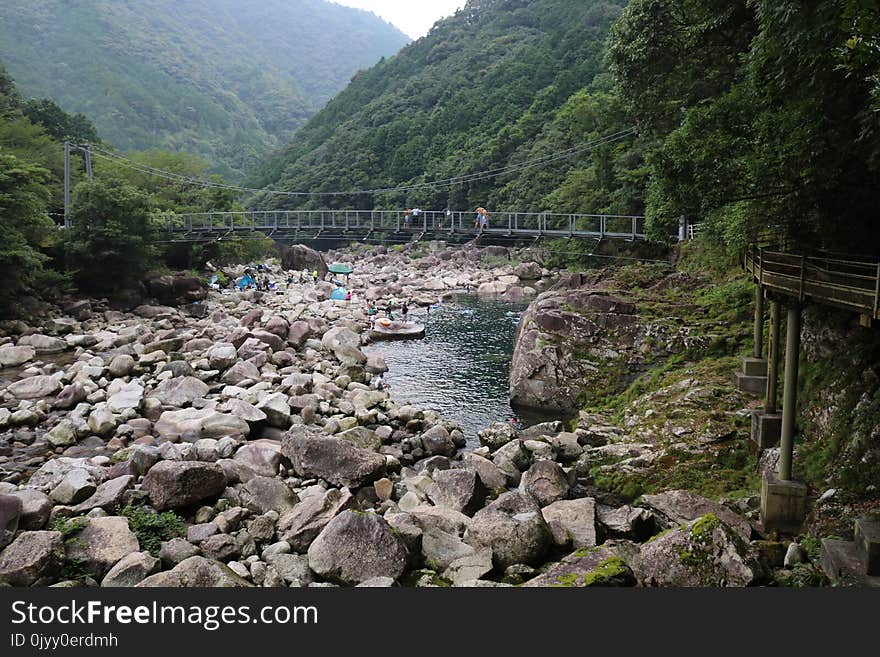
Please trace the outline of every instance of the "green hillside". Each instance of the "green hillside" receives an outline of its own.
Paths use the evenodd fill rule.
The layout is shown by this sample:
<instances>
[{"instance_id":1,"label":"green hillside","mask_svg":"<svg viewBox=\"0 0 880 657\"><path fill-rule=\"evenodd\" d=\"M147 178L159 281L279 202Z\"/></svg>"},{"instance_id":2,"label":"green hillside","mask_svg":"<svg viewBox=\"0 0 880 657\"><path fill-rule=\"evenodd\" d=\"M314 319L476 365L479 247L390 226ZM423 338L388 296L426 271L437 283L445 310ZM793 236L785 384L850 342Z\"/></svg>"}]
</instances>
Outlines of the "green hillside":
<instances>
[{"instance_id":1,"label":"green hillside","mask_svg":"<svg viewBox=\"0 0 880 657\"><path fill-rule=\"evenodd\" d=\"M371 14L320 0L160 0L67 2L63 0L11 0L0 4L0 57L26 97L50 97L69 112L80 112L92 118L104 139L123 150L157 148L195 152L214 163L217 172L238 178L271 149L281 143L346 84L354 73L399 50L409 39L394 27Z\"/></svg>"},{"instance_id":2,"label":"green hillside","mask_svg":"<svg viewBox=\"0 0 880 657\"><path fill-rule=\"evenodd\" d=\"M428 36L409 45L397 55L356 76L350 85L300 131L289 146L275 154L252 180L255 185L293 191L322 191L381 188L447 179L506 166L556 153L629 126L618 107L603 60L608 30L627 2L620 0L471 0L461 12L438 23ZM539 169L447 187L430 187L411 192L353 197L326 197L298 202L316 205L401 207L410 203L425 208L505 207L529 210L636 213L642 211L641 159L631 138ZM263 207L289 207L298 201L286 196L264 196L254 202Z\"/></svg>"}]
</instances>

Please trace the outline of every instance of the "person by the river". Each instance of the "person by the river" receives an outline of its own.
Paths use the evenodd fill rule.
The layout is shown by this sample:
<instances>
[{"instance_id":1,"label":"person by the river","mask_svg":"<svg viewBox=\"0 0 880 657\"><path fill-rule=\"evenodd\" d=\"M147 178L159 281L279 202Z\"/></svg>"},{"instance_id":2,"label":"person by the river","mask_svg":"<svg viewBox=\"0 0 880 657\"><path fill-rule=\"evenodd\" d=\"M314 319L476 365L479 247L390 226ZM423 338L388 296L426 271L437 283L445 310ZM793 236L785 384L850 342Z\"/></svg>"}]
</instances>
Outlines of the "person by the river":
<instances>
[{"instance_id":1,"label":"person by the river","mask_svg":"<svg viewBox=\"0 0 880 657\"><path fill-rule=\"evenodd\" d=\"M316 285L319 279L319 273L317 269L313 270L312 275L312 276Z\"/></svg>"},{"instance_id":2,"label":"person by the river","mask_svg":"<svg viewBox=\"0 0 880 657\"><path fill-rule=\"evenodd\" d=\"M408 321L408 314L409 310L408 306L406 302L402 303L401 312L402 319L404 322Z\"/></svg>"}]
</instances>

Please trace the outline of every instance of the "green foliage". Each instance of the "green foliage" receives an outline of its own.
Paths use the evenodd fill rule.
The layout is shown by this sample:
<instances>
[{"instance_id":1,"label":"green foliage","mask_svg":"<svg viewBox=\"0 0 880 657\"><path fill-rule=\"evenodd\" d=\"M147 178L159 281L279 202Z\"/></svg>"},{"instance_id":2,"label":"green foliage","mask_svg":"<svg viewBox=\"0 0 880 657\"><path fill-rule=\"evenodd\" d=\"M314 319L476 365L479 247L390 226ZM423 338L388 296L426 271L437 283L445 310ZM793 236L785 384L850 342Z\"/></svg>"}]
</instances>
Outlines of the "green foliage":
<instances>
[{"instance_id":1,"label":"green foliage","mask_svg":"<svg viewBox=\"0 0 880 657\"><path fill-rule=\"evenodd\" d=\"M71 213L73 225L66 237L65 250L73 278L82 290L107 293L134 281L151 267L157 249L151 244L155 236L148 199L143 193L120 180L98 178L81 184L74 191Z\"/></svg>"},{"instance_id":2,"label":"green foliage","mask_svg":"<svg viewBox=\"0 0 880 657\"><path fill-rule=\"evenodd\" d=\"M239 178L273 148L279 145L346 84L356 71L394 53L409 40L397 29L372 14L318 0L260 0L259 4L225 0L180 3L173 0L140 0L136 2L68 2L64 0L11 0L0 4L0 54L29 96L48 96L65 109L90 116L106 140L127 151L154 148L195 151L212 161L216 172Z\"/></svg>"},{"instance_id":3,"label":"green foliage","mask_svg":"<svg viewBox=\"0 0 880 657\"><path fill-rule=\"evenodd\" d=\"M509 166L564 151L632 124L610 90L603 62L604 40L625 2L621 0L472 0L465 10L440 22L427 37L407 46L399 54L358 75L349 86L297 133L295 141L272 157L252 181L254 186L272 185L281 189L327 191L392 187L453 178ZM537 211L640 213L643 206L644 165L638 141L631 138L543 166L524 169L494 178L472 181L451 187L423 187L412 191L312 200L257 198L254 205L268 208L332 203L339 207L362 206L382 208L474 208L478 206Z\"/></svg>"},{"instance_id":4,"label":"green foliage","mask_svg":"<svg viewBox=\"0 0 880 657\"><path fill-rule=\"evenodd\" d=\"M9 309L16 298L44 280L44 266L49 259L40 249L51 245L53 225L46 213L46 204L51 193L47 185L48 171L35 165L26 163L0 149L0 242L0 278L4 282L0 287L0 314Z\"/></svg>"},{"instance_id":5,"label":"green foliage","mask_svg":"<svg viewBox=\"0 0 880 657\"><path fill-rule=\"evenodd\" d=\"M88 519L84 517L65 518L61 517L55 517L49 523L47 527L49 531L61 532L64 542L69 544L77 539L77 535L83 530L88 523Z\"/></svg>"},{"instance_id":6,"label":"green foliage","mask_svg":"<svg viewBox=\"0 0 880 657\"><path fill-rule=\"evenodd\" d=\"M161 547L161 543L183 535L185 530L184 520L172 511L157 513L143 507L129 504L116 510L117 514L128 518L130 530L136 535L141 549L150 552L154 557L158 556Z\"/></svg>"},{"instance_id":7,"label":"green foliage","mask_svg":"<svg viewBox=\"0 0 880 657\"><path fill-rule=\"evenodd\" d=\"M608 59L625 109L635 115L652 149L646 154L650 175L646 208L650 234L660 238L675 226L681 214L703 222L710 238L734 251L765 231L789 242L796 248L826 248L842 251L880 253L876 224L871 218L880 198L876 181L880 170L880 19L876 3L863 0L825 0L806 4L789 0L632 0L612 29Z\"/></svg>"}]
</instances>

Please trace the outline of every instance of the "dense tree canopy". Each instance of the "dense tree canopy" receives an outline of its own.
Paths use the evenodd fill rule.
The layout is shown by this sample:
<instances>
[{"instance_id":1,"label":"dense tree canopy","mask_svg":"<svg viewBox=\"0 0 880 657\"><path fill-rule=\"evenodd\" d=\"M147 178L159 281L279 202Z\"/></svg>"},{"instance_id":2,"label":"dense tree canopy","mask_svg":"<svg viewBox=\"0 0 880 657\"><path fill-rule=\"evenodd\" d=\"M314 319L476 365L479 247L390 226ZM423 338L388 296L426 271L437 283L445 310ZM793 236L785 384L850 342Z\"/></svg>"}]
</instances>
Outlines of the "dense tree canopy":
<instances>
[{"instance_id":1,"label":"dense tree canopy","mask_svg":"<svg viewBox=\"0 0 880 657\"><path fill-rule=\"evenodd\" d=\"M790 0L632 0L613 29L608 57L623 101L654 144L648 158L651 166L647 211L656 234L666 234L681 214L710 221L714 233L736 246L767 230L789 237L797 247L878 251L875 214L880 195L877 183L880 172L880 115L877 111L878 75L877 4L855 0L826 0L807 4Z\"/></svg>"},{"instance_id":2,"label":"dense tree canopy","mask_svg":"<svg viewBox=\"0 0 880 657\"><path fill-rule=\"evenodd\" d=\"M94 120L102 136L120 149L159 149L196 152L210 161L213 170L229 177L242 177L259 159L284 140L341 89L358 70L398 51L409 39L397 29L372 14L321 0L210 0L161 0L69 2L65 0L8 0L0 4L0 55L27 96L49 97L67 111L82 112Z\"/></svg>"},{"instance_id":3,"label":"dense tree canopy","mask_svg":"<svg viewBox=\"0 0 880 657\"><path fill-rule=\"evenodd\" d=\"M448 179L508 166L554 154L626 126L626 117L609 93L610 81L605 73L603 54L609 27L621 11L624 0L471 0L461 12L437 24L428 36L406 47L401 53L356 76L352 83L297 134L291 144L270 160L253 182L293 191L333 191L404 186ZM501 176L450 186L426 187L412 192L311 199L313 205L444 208L491 207L526 210L567 209L627 212L639 211L641 193L632 194L629 186L638 184L641 161L625 144ZM573 190L596 178L600 183L587 197L572 199ZM266 197L255 202L262 206L292 206L296 199Z\"/></svg>"}]
</instances>

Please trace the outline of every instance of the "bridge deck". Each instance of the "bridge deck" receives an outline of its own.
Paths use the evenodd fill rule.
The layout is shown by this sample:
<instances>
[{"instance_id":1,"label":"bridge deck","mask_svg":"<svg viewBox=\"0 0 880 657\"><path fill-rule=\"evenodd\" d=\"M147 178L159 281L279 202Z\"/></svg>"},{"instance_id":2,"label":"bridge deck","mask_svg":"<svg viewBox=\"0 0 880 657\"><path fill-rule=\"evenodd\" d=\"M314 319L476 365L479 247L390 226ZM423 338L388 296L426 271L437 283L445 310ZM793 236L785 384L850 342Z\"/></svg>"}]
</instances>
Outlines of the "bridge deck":
<instances>
[{"instance_id":1,"label":"bridge deck","mask_svg":"<svg viewBox=\"0 0 880 657\"><path fill-rule=\"evenodd\" d=\"M801 255L758 248L746 252L744 264L745 268L762 287L802 301L809 299L818 303L856 312L866 318L880 319L880 263L866 260L839 259L831 257Z\"/></svg>"},{"instance_id":2,"label":"bridge deck","mask_svg":"<svg viewBox=\"0 0 880 657\"><path fill-rule=\"evenodd\" d=\"M645 238L644 217L638 216L500 212L490 214L489 227L481 229L477 226L474 213L425 211L408 218L402 211L338 210L308 210L286 211L269 211L199 213L163 215L164 226L170 240L189 241L213 239L226 234L259 232L271 237L292 237L302 234L353 236L377 232L422 235L472 235L480 233L529 237L552 236L640 240Z\"/></svg>"}]
</instances>

